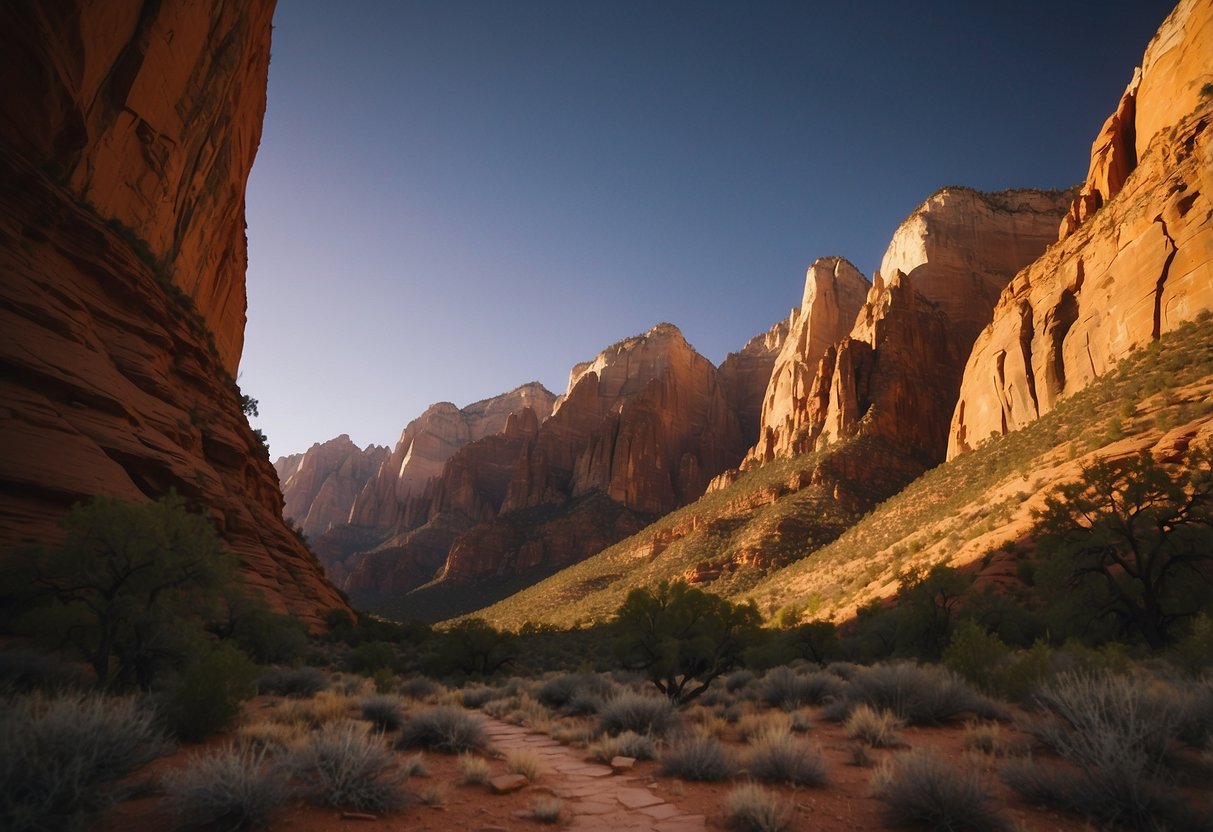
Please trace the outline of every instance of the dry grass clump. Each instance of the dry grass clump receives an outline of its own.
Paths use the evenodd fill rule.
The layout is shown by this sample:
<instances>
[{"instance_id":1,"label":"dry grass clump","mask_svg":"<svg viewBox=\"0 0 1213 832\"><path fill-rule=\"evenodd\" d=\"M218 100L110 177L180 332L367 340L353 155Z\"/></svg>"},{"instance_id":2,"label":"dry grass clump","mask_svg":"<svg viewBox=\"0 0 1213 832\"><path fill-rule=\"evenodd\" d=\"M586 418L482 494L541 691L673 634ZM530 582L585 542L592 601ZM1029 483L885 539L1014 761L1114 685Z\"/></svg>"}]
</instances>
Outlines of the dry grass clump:
<instances>
[{"instance_id":1,"label":"dry grass clump","mask_svg":"<svg viewBox=\"0 0 1213 832\"><path fill-rule=\"evenodd\" d=\"M609 680L597 674L589 673L566 673L554 677L545 682L538 690L536 698L545 705L554 708L565 709L570 713L588 714L595 713L613 692L614 686Z\"/></svg>"},{"instance_id":2,"label":"dry grass clump","mask_svg":"<svg viewBox=\"0 0 1213 832\"><path fill-rule=\"evenodd\" d=\"M233 745L209 753L192 756L185 767L167 776L164 781L167 804L181 826L189 828L202 827L241 830L265 826L296 795L286 769L269 761L267 748L242 748Z\"/></svg>"},{"instance_id":3,"label":"dry grass clump","mask_svg":"<svg viewBox=\"0 0 1213 832\"><path fill-rule=\"evenodd\" d=\"M362 719L370 722L374 729L381 732L388 732L398 730L404 722L404 704L400 697L380 694L366 697L360 702L359 706Z\"/></svg>"},{"instance_id":4,"label":"dry grass clump","mask_svg":"<svg viewBox=\"0 0 1213 832\"><path fill-rule=\"evenodd\" d=\"M745 832L784 832L790 828L792 817L791 808L776 794L756 784L749 783L737 786L731 790L727 798L727 821L730 827Z\"/></svg>"},{"instance_id":5,"label":"dry grass clump","mask_svg":"<svg viewBox=\"0 0 1213 832\"><path fill-rule=\"evenodd\" d=\"M399 749L421 747L449 753L484 750L488 744L488 738L485 732L483 719L457 707L444 705L429 707L412 714L402 727L395 747Z\"/></svg>"},{"instance_id":6,"label":"dry grass clump","mask_svg":"<svg viewBox=\"0 0 1213 832\"><path fill-rule=\"evenodd\" d=\"M725 747L716 739L710 736L696 735L677 742L666 749L660 756L661 772L666 775L693 781L719 781L728 779L736 773L736 765Z\"/></svg>"},{"instance_id":7,"label":"dry grass clump","mask_svg":"<svg viewBox=\"0 0 1213 832\"><path fill-rule=\"evenodd\" d=\"M308 699L290 699L280 704L272 713L270 719L276 722L298 726L308 729L317 729L329 724L345 721L350 717L353 706L352 700L345 694L329 690L325 690Z\"/></svg>"},{"instance_id":8,"label":"dry grass clump","mask_svg":"<svg viewBox=\"0 0 1213 832\"><path fill-rule=\"evenodd\" d=\"M308 733L298 724L267 721L258 721L241 725L237 728L235 742L239 747L254 750L264 749L273 752L289 749L305 741Z\"/></svg>"},{"instance_id":9,"label":"dry grass clump","mask_svg":"<svg viewBox=\"0 0 1213 832\"><path fill-rule=\"evenodd\" d=\"M448 783L443 782L429 785L416 790L416 797L423 804L432 808L440 808L445 806L453 787Z\"/></svg>"},{"instance_id":10,"label":"dry grass clump","mask_svg":"<svg viewBox=\"0 0 1213 832\"><path fill-rule=\"evenodd\" d=\"M844 684L836 675L822 671L815 671L802 675L785 666L779 666L768 671L759 684L759 697L764 704L788 711L796 710L807 705L818 705L840 698L843 692Z\"/></svg>"},{"instance_id":11,"label":"dry grass clump","mask_svg":"<svg viewBox=\"0 0 1213 832\"><path fill-rule=\"evenodd\" d=\"M482 785L487 783L491 775L491 767L485 759L470 753L464 753L459 756L457 764L464 785Z\"/></svg>"},{"instance_id":12,"label":"dry grass clump","mask_svg":"<svg viewBox=\"0 0 1213 832\"><path fill-rule=\"evenodd\" d=\"M614 735L627 731L654 736L663 736L677 724L678 718L677 708L667 699L633 693L623 693L606 703L599 713L599 730L607 734Z\"/></svg>"},{"instance_id":13,"label":"dry grass clump","mask_svg":"<svg viewBox=\"0 0 1213 832\"><path fill-rule=\"evenodd\" d=\"M556 824L560 822L564 813L564 801L557 797L539 797L533 804L529 816L540 823L551 824Z\"/></svg>"},{"instance_id":14,"label":"dry grass clump","mask_svg":"<svg viewBox=\"0 0 1213 832\"><path fill-rule=\"evenodd\" d=\"M258 682L258 688L261 693L293 697L310 697L330 687L330 677L322 670L312 667L304 668L274 668L264 673Z\"/></svg>"},{"instance_id":15,"label":"dry grass clump","mask_svg":"<svg viewBox=\"0 0 1213 832\"><path fill-rule=\"evenodd\" d=\"M506 752L504 758L506 769L510 774L520 774L533 783L542 775L544 768L539 756L533 749L514 749Z\"/></svg>"},{"instance_id":16,"label":"dry grass clump","mask_svg":"<svg viewBox=\"0 0 1213 832\"><path fill-rule=\"evenodd\" d=\"M398 693L405 698L416 700L427 700L435 698L446 690L443 686L431 678L424 676L414 676L402 681L397 688Z\"/></svg>"},{"instance_id":17,"label":"dry grass clump","mask_svg":"<svg viewBox=\"0 0 1213 832\"><path fill-rule=\"evenodd\" d=\"M872 777L872 795L886 804L886 819L890 825L899 827L922 826L937 830L969 830L973 832L1009 832L1012 827L978 773L971 767L953 767L932 751L914 750L889 759Z\"/></svg>"},{"instance_id":18,"label":"dry grass clump","mask_svg":"<svg viewBox=\"0 0 1213 832\"><path fill-rule=\"evenodd\" d=\"M888 748L898 746L902 744L899 732L905 723L890 710L877 710L863 703L855 708L845 722L844 728L847 738L861 741L872 747Z\"/></svg>"},{"instance_id":19,"label":"dry grass clump","mask_svg":"<svg viewBox=\"0 0 1213 832\"><path fill-rule=\"evenodd\" d=\"M407 800L402 788L408 774L398 765L397 759L377 735L369 734L358 723L329 724L312 734L309 742L291 755L286 764L314 801L324 805L385 814L402 808Z\"/></svg>"},{"instance_id":20,"label":"dry grass clump","mask_svg":"<svg viewBox=\"0 0 1213 832\"><path fill-rule=\"evenodd\" d=\"M849 681L846 692L848 701L864 703L878 709L891 710L911 725L938 724L969 714L987 718L1005 718L1006 714L996 703L973 689L957 675L941 667L933 665L921 666L905 661L865 667Z\"/></svg>"},{"instance_id":21,"label":"dry grass clump","mask_svg":"<svg viewBox=\"0 0 1213 832\"><path fill-rule=\"evenodd\" d=\"M604 736L587 748L588 759L602 763L608 763L617 756L631 757L638 760L652 760L656 752L656 742L651 736L628 731L614 736Z\"/></svg>"},{"instance_id":22,"label":"dry grass clump","mask_svg":"<svg viewBox=\"0 0 1213 832\"><path fill-rule=\"evenodd\" d=\"M820 786L827 782L826 765L819 749L812 749L803 741L786 734L768 733L759 738L747 752L744 758L744 765L750 776L766 783L799 786Z\"/></svg>"},{"instance_id":23,"label":"dry grass clump","mask_svg":"<svg viewBox=\"0 0 1213 832\"><path fill-rule=\"evenodd\" d=\"M979 721L970 721L965 724L963 743L965 749L993 756L1006 756L1008 749L1002 727L999 723Z\"/></svg>"},{"instance_id":24,"label":"dry grass clump","mask_svg":"<svg viewBox=\"0 0 1213 832\"><path fill-rule=\"evenodd\" d=\"M749 742L768 734L788 734L792 729L792 719L788 714L781 712L763 712L765 713L746 714L739 719L736 725L738 733L743 741Z\"/></svg>"},{"instance_id":25,"label":"dry grass clump","mask_svg":"<svg viewBox=\"0 0 1213 832\"><path fill-rule=\"evenodd\" d=\"M463 707L476 709L481 708L489 702L508 695L500 688L491 687L481 684L464 687L458 693L458 698Z\"/></svg>"}]
</instances>

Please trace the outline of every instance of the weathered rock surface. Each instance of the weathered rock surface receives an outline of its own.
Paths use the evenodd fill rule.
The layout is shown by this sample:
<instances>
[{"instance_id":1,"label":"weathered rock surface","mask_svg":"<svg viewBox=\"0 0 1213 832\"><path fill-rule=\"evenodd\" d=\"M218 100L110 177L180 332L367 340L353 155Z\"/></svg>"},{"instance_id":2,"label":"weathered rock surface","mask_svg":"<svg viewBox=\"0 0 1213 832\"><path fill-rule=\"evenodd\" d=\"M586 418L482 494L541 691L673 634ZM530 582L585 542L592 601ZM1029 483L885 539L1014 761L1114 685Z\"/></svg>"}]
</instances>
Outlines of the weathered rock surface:
<instances>
[{"instance_id":1,"label":"weathered rock surface","mask_svg":"<svg viewBox=\"0 0 1213 832\"><path fill-rule=\"evenodd\" d=\"M445 465L459 449L473 442L504 431L508 418L530 408L540 421L550 414L557 397L539 383L531 382L506 393L459 408L448 402L434 404L406 426L392 453L358 495L348 519L353 524L393 530L398 529L404 521L403 516L410 499L419 497L431 480L441 475Z\"/></svg>"},{"instance_id":2,"label":"weathered rock surface","mask_svg":"<svg viewBox=\"0 0 1213 832\"><path fill-rule=\"evenodd\" d=\"M801 307L793 310L787 322L788 334L774 363L763 398L758 442L749 456L759 462L769 461L780 455L793 455L804 450L809 395L821 360L829 347L846 336L866 298L870 284L854 266L843 258L832 257L817 260L808 268Z\"/></svg>"},{"instance_id":3,"label":"weathered rock surface","mask_svg":"<svg viewBox=\"0 0 1213 832\"><path fill-rule=\"evenodd\" d=\"M30 540L51 542L60 534L56 522L74 503L103 492L135 500L152 500L174 487L195 508L208 511L229 548L241 557L243 575L278 607L318 626L324 611L346 605L324 578L318 563L285 526L276 474L241 411L240 394L232 379L241 348L244 307L244 186L261 131L273 2L148 4L118 0L101 4L3 4L0 15L0 250L0 518L0 551Z\"/></svg>"},{"instance_id":4,"label":"weathered rock surface","mask_svg":"<svg viewBox=\"0 0 1213 832\"><path fill-rule=\"evenodd\" d=\"M1132 109L1122 102L1114 119L1126 149L1133 138L1135 165L1098 211L1086 214L1064 239L1019 275L1000 297L992 323L981 333L967 364L949 435L949 458L991 436L1013 431L1052 409L1060 399L1087 386L1129 353L1213 305L1213 94L1199 94L1213 82L1213 0L1186 0L1180 3L1147 48ZM1102 173L1101 143L1097 142L1085 193L1117 180Z\"/></svg>"},{"instance_id":5,"label":"weathered rock surface","mask_svg":"<svg viewBox=\"0 0 1213 832\"><path fill-rule=\"evenodd\" d=\"M718 369L721 384L737 416L743 443L746 447L751 447L757 442L760 432L764 397L778 359L788 338L792 321L799 311L795 309L789 318L777 323L769 330L750 339L740 351L728 354Z\"/></svg>"},{"instance_id":6,"label":"weathered rock surface","mask_svg":"<svg viewBox=\"0 0 1213 832\"><path fill-rule=\"evenodd\" d=\"M0 141L87 204L146 243L158 266L193 300L214 337L224 367L234 376L241 354L245 316L246 241L244 231L244 187L259 143L265 104L273 0L238 2L141 2L118 0L104 3L6 4L0 10L5 59L0 65Z\"/></svg>"},{"instance_id":7,"label":"weathered rock surface","mask_svg":"<svg viewBox=\"0 0 1213 832\"><path fill-rule=\"evenodd\" d=\"M362 450L344 434L326 442L313 444L305 453L280 458L274 464L284 497L284 514L308 537L318 536L336 525L348 523L355 498L388 457L389 449L384 446L369 445Z\"/></svg>"}]
</instances>

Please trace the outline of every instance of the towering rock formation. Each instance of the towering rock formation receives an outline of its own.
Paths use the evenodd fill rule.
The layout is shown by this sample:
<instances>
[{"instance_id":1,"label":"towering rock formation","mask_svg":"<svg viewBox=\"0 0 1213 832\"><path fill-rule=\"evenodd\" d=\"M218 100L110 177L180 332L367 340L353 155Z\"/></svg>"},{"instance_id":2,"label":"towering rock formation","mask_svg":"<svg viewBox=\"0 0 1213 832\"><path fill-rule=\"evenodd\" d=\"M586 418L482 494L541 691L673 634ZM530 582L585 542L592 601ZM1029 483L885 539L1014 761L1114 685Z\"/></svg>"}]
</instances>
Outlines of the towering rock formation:
<instances>
[{"instance_id":1,"label":"towering rock formation","mask_svg":"<svg viewBox=\"0 0 1213 832\"><path fill-rule=\"evenodd\" d=\"M334 526L348 522L355 498L388 457L389 449L384 446L368 445L366 449L360 449L344 434L326 442L313 444L305 453L280 458L274 464L285 500L284 515L309 537L318 536Z\"/></svg>"},{"instance_id":2,"label":"towering rock formation","mask_svg":"<svg viewBox=\"0 0 1213 832\"><path fill-rule=\"evenodd\" d=\"M806 423L809 395L818 371L818 365L829 347L843 338L851 329L868 292L869 283L851 263L842 258L832 257L817 260L808 268L801 306L793 310L787 323L788 334L772 368L762 402L758 442L750 453L750 459L762 462L812 449L811 427Z\"/></svg>"},{"instance_id":3,"label":"towering rock formation","mask_svg":"<svg viewBox=\"0 0 1213 832\"><path fill-rule=\"evenodd\" d=\"M757 441L760 433L764 395L769 384L777 361L787 340L792 322L799 311L794 309L789 318L777 323L769 330L750 339L740 351L728 354L718 369L721 384L737 415L744 445L751 448Z\"/></svg>"},{"instance_id":4,"label":"towering rock formation","mask_svg":"<svg viewBox=\"0 0 1213 832\"><path fill-rule=\"evenodd\" d=\"M1052 409L1060 399L1088 385L1133 349L1149 342L1205 309L1213 309L1213 73L1213 0L1182 0L1147 47L1142 67L1094 146L1090 176L1062 227L1063 240L1017 276L1000 298L991 324L980 334L967 364L949 435L949 458L987 438L1014 430Z\"/></svg>"},{"instance_id":5,"label":"towering rock formation","mask_svg":"<svg viewBox=\"0 0 1213 832\"><path fill-rule=\"evenodd\" d=\"M433 404L420 417L408 423L390 456L358 495L347 520L353 524L395 532L408 524L403 515L411 498L419 497L431 480L441 475L446 462L461 448L471 443L503 431L509 418L529 408L541 420L549 416L557 397L537 382L531 382L501 395L473 403L461 409L448 402Z\"/></svg>"},{"instance_id":6,"label":"towering rock formation","mask_svg":"<svg viewBox=\"0 0 1213 832\"><path fill-rule=\"evenodd\" d=\"M0 435L0 550L27 540L51 541L60 533L55 522L74 503L102 492L145 501L174 488L195 507L209 512L226 543L242 559L244 575L276 605L318 625L323 611L346 606L281 518L282 496L266 453L247 425L232 376L239 361L244 325L244 187L261 134L273 1L114 3L3 4L0 14L0 244L0 401L4 402Z\"/></svg>"}]
</instances>

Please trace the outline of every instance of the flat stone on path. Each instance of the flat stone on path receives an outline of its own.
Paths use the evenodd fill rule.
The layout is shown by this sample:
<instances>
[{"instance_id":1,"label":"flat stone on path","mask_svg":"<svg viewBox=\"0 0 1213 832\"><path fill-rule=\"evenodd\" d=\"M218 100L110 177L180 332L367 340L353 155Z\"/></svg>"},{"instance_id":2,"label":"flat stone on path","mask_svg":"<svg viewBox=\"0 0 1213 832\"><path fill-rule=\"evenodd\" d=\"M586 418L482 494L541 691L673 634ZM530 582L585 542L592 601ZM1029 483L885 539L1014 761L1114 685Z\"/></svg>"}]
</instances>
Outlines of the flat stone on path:
<instances>
[{"instance_id":1,"label":"flat stone on path","mask_svg":"<svg viewBox=\"0 0 1213 832\"><path fill-rule=\"evenodd\" d=\"M664 802L661 798L646 789L632 788L618 789L616 793L617 798L627 809L639 809L656 805Z\"/></svg>"},{"instance_id":2,"label":"flat stone on path","mask_svg":"<svg viewBox=\"0 0 1213 832\"><path fill-rule=\"evenodd\" d=\"M523 788L529 782L525 776L518 774L509 774L496 777L488 781L493 792L497 794L506 794Z\"/></svg>"},{"instance_id":3,"label":"flat stone on path","mask_svg":"<svg viewBox=\"0 0 1213 832\"><path fill-rule=\"evenodd\" d=\"M634 767L636 761L634 757L620 756L616 756L611 760L610 765L613 772L618 773L630 770Z\"/></svg>"}]
</instances>

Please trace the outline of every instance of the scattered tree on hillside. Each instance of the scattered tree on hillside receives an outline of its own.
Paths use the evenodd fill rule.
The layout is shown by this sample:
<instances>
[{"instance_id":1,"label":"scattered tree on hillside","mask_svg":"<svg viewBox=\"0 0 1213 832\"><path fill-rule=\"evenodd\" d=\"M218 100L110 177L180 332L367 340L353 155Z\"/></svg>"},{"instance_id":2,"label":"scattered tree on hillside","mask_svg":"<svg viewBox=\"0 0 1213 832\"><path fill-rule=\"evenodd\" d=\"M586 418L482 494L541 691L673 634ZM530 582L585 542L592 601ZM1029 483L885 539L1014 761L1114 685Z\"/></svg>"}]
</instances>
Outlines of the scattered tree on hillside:
<instances>
[{"instance_id":1,"label":"scattered tree on hillside","mask_svg":"<svg viewBox=\"0 0 1213 832\"><path fill-rule=\"evenodd\" d=\"M1112 617L1122 632L1139 635L1155 651L1170 643L1175 623L1197 614L1213 597L1213 453L1206 447L1191 450L1184 464L1171 471L1156 462L1148 452L1122 460L1100 460L1084 468L1080 479L1057 487L1036 514L1043 575L1051 578L1054 591L1079 605L1081 611L1099 618Z\"/></svg>"},{"instance_id":2,"label":"scattered tree on hillside","mask_svg":"<svg viewBox=\"0 0 1213 832\"><path fill-rule=\"evenodd\" d=\"M631 591L617 613L615 649L625 667L643 671L663 694L678 704L689 702L707 690L712 680L734 668L740 661L744 651L755 639L761 619L754 601L736 605L723 598L683 584L662 582L654 589L641 588Z\"/></svg>"}]
</instances>

